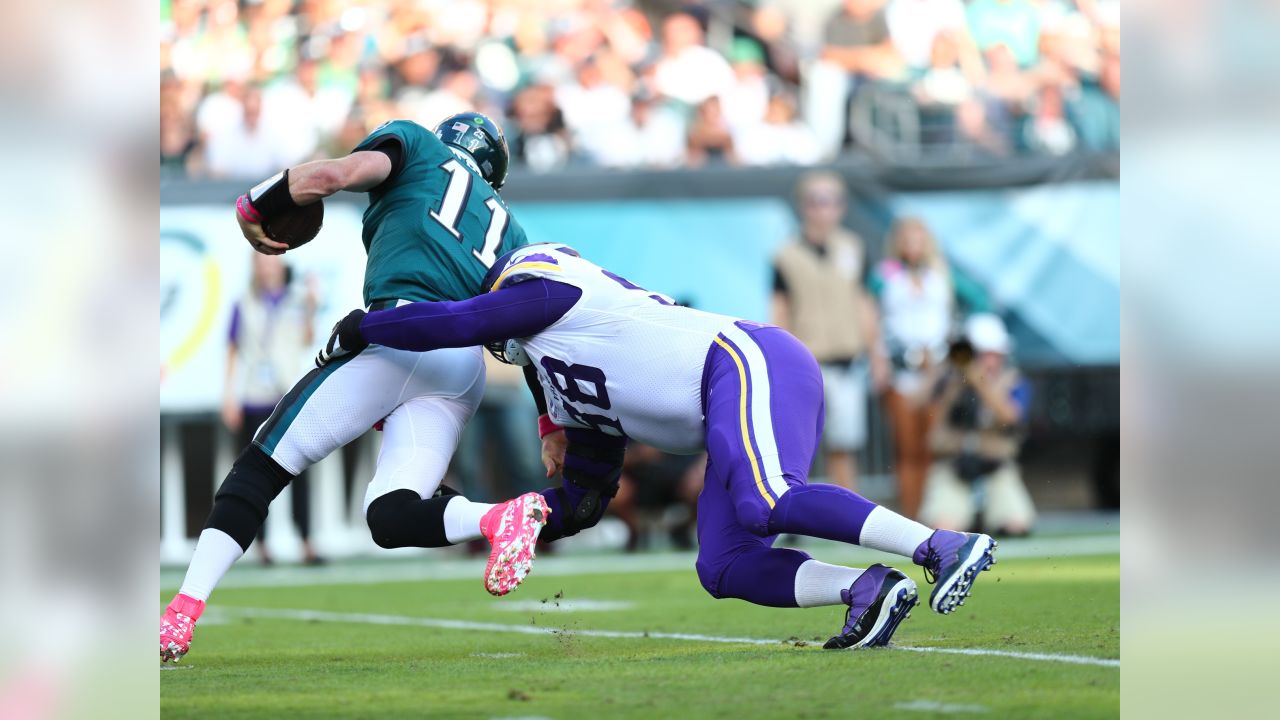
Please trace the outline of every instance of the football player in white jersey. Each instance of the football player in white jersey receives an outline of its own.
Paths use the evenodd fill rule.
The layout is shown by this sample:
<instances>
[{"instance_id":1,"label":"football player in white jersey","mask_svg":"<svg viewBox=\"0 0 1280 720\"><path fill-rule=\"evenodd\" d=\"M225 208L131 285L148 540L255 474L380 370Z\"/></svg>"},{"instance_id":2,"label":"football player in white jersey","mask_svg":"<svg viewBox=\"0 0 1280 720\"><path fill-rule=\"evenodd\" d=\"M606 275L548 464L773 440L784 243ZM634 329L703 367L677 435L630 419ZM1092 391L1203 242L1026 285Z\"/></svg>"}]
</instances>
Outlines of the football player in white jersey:
<instances>
[{"instance_id":1,"label":"football player in white jersey","mask_svg":"<svg viewBox=\"0 0 1280 720\"><path fill-rule=\"evenodd\" d=\"M964 602L978 573L994 563L995 542L989 536L930 529L837 486L805 482L822 433L824 411L821 372L810 351L783 329L683 307L584 260L573 249L552 243L519 247L496 262L484 280L486 294L459 302L414 303L376 312L354 311L339 322L317 362L321 365L374 344L415 351L484 344L505 360L535 366L552 421L567 431L562 486L542 492L552 513L541 537L551 541L596 524L616 489L625 444L629 437L671 453L708 452L706 479L698 504L698 576L709 594L773 607L848 606L845 625L824 647L841 648L885 645L917 600L915 583L900 571L878 564L864 570L825 564L797 550L771 547L778 533L792 533L848 542L912 558L935 585L929 605L945 615ZM459 495L449 503L469 503Z\"/></svg>"}]
</instances>

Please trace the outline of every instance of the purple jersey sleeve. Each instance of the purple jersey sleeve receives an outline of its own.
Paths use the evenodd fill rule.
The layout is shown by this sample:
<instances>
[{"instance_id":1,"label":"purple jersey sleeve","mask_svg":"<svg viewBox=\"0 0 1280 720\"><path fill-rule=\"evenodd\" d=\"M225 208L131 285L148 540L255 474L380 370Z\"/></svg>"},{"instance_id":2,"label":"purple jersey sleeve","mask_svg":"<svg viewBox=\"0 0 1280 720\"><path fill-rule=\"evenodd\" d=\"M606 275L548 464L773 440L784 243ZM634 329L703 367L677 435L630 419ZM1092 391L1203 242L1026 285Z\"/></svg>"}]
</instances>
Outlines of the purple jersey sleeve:
<instances>
[{"instance_id":1,"label":"purple jersey sleeve","mask_svg":"<svg viewBox=\"0 0 1280 720\"><path fill-rule=\"evenodd\" d=\"M418 302L367 314L361 322L361 331L368 342L402 350L423 351L448 347L466 347L497 341L534 335L559 320L581 297L582 289L566 284L540 278L530 280L466 300L445 302Z\"/></svg>"},{"instance_id":2,"label":"purple jersey sleeve","mask_svg":"<svg viewBox=\"0 0 1280 720\"><path fill-rule=\"evenodd\" d=\"M238 302L233 304L228 334L228 339L231 344L238 344L240 339L241 314L240 303Z\"/></svg>"}]
</instances>

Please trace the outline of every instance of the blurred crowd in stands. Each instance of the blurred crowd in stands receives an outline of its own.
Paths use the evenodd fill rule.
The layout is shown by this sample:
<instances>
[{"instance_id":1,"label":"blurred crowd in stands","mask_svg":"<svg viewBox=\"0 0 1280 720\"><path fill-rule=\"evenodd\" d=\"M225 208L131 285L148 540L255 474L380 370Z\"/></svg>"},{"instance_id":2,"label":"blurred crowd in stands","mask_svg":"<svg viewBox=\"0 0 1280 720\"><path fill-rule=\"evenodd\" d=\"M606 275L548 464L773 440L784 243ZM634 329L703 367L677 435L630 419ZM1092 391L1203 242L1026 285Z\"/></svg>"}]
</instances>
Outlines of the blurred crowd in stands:
<instances>
[{"instance_id":1,"label":"blurred crowd in stands","mask_svg":"<svg viewBox=\"0 0 1280 720\"><path fill-rule=\"evenodd\" d=\"M503 121L516 165L543 172L569 166L665 168L721 163L733 165L809 164L854 151L894 160L928 157L975 157L1117 149L1119 130L1119 0L629 0L161 0L161 164L167 176L258 178L314 157L346 153L369 131L391 118L408 118L429 126L452 112L475 108Z\"/></svg>"}]
</instances>

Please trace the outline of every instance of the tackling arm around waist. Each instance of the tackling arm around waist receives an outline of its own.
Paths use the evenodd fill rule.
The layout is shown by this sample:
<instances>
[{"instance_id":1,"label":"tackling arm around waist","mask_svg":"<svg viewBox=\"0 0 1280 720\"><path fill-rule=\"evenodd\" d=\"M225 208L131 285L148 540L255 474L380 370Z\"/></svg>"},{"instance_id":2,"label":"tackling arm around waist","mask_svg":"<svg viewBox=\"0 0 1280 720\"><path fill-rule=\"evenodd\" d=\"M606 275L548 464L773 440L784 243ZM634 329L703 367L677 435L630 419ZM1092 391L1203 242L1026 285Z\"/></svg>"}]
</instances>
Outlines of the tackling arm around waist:
<instances>
[{"instance_id":1,"label":"tackling arm around waist","mask_svg":"<svg viewBox=\"0 0 1280 720\"><path fill-rule=\"evenodd\" d=\"M368 342L402 350L421 351L450 347L466 347L515 338L529 337L547 328L566 314L581 297L582 289L563 283L537 278L462 301L436 302L417 302L390 309L367 313L361 322L360 331Z\"/></svg>"}]
</instances>

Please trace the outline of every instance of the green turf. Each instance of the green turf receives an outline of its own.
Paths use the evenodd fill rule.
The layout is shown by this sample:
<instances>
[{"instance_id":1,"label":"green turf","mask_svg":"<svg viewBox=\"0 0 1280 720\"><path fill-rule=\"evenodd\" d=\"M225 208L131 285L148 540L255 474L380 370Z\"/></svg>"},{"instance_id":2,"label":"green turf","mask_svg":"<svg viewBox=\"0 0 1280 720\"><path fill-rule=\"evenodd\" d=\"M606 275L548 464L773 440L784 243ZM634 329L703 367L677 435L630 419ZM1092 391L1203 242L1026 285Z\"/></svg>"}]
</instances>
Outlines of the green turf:
<instances>
[{"instance_id":1,"label":"green turf","mask_svg":"<svg viewBox=\"0 0 1280 720\"><path fill-rule=\"evenodd\" d=\"M1100 717L1118 715L1120 669L999 657L978 657L883 650L830 652L819 647L844 621L840 608L769 609L734 600L713 600L701 589L692 570L541 577L532 578L506 601L489 598L477 580L219 590L207 619L221 622L199 626L193 650L176 670L161 672L161 706L164 717L297 718L682 717L765 718L929 716L932 711L907 711L895 705L940 703L953 713L992 717ZM919 606L894 637L899 645L990 649L1119 658L1119 558L1103 557L1004 560L981 578L968 604L946 618ZM562 630L553 636L238 616L236 608L290 608L549 627ZM555 601L558 592L567 600L613 600L634 603L631 609L589 612L504 611L498 606L509 601ZM583 638L580 630L622 630L779 639L777 644L754 645L646 638Z\"/></svg>"}]
</instances>

